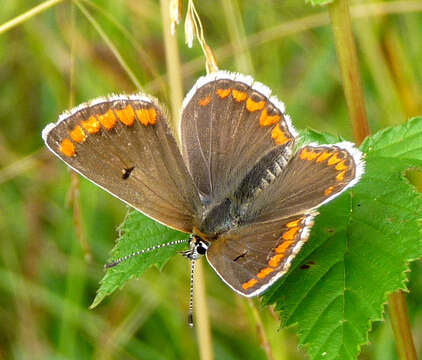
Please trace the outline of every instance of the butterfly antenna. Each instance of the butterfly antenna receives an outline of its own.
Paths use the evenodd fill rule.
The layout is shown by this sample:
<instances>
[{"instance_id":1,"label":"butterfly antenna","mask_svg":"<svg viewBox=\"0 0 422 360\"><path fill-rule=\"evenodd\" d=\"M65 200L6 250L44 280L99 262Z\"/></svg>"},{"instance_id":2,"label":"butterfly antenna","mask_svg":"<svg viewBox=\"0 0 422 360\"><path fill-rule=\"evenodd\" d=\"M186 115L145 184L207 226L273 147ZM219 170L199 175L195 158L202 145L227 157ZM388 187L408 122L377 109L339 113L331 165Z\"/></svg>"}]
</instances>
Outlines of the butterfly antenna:
<instances>
[{"instance_id":1,"label":"butterfly antenna","mask_svg":"<svg viewBox=\"0 0 422 360\"><path fill-rule=\"evenodd\" d=\"M191 262L190 284L190 297L189 304L188 323L190 327L193 327L194 326L193 317L193 306L194 286L194 279L195 259L192 259Z\"/></svg>"},{"instance_id":2,"label":"butterfly antenna","mask_svg":"<svg viewBox=\"0 0 422 360\"><path fill-rule=\"evenodd\" d=\"M110 263L104 265L106 269L114 267L119 264L133 257L165 247L170 246L171 246L183 243L189 242L189 239L185 239L181 240L176 240L172 241L162 244L155 245L151 247L136 251L131 254L122 257Z\"/></svg>"}]
</instances>

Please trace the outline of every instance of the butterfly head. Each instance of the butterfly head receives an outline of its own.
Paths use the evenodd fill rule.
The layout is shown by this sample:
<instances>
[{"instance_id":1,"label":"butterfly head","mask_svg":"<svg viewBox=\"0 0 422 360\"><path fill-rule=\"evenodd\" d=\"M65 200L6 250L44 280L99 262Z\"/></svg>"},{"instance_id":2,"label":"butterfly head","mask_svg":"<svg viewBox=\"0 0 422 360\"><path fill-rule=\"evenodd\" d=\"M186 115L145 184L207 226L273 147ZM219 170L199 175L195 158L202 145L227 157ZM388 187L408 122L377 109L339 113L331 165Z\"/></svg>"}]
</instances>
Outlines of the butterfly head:
<instances>
[{"instance_id":1,"label":"butterfly head","mask_svg":"<svg viewBox=\"0 0 422 360\"><path fill-rule=\"evenodd\" d=\"M196 234L191 234L191 235L189 239L189 249L185 251L181 252L182 255L192 260L195 260L199 258L205 254L208 248L209 244L209 243Z\"/></svg>"}]
</instances>

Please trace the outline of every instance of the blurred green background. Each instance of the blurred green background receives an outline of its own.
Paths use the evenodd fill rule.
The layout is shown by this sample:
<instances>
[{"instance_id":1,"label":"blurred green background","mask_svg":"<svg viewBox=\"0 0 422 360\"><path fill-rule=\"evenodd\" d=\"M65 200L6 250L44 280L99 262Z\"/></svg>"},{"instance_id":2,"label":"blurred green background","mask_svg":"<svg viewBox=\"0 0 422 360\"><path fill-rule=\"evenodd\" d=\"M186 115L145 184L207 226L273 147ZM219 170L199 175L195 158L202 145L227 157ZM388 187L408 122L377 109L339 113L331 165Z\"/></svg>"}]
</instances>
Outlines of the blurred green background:
<instances>
[{"instance_id":1,"label":"blurred green background","mask_svg":"<svg viewBox=\"0 0 422 360\"><path fill-rule=\"evenodd\" d=\"M174 257L161 273L151 268L142 279L132 281L94 310L88 309L103 274L103 267L117 235L115 229L123 219L127 210L123 204L84 179L80 181L80 188L73 186L70 171L44 148L40 134L47 123L56 121L58 114L70 106L104 94L136 91L135 85L117 59L109 43L113 44L145 92L151 93L170 107L170 98L160 1L150 0L85 0L80 2L91 16L91 20L69 1L62 1L0 34L0 359L197 359L199 355L196 332L187 326L189 263L181 257ZM287 110L298 128L310 127L352 139L331 30L326 8L306 6L299 0L264 0L258 1L196 0L208 44L215 52L220 68L248 73L269 86L286 104ZM422 112L422 1L413 1L354 1L351 5L368 114L372 132L403 121ZM215 359L266 359L253 310L246 300L236 295L204 264ZM276 314L255 301L275 359L305 359L305 352L297 350L295 328L280 330ZM408 303L417 350L422 354L422 265L414 262L410 275ZM198 42L190 50L184 43L183 23L177 30L184 91L188 91L197 77L205 73L204 60ZM374 323L370 345L363 348L361 359L396 359L392 330L386 314L386 323ZM0 25L42 3L37 0L6 0L1 3ZM70 188L80 192L78 201L72 208ZM98 30L107 36L109 44Z\"/></svg>"}]
</instances>

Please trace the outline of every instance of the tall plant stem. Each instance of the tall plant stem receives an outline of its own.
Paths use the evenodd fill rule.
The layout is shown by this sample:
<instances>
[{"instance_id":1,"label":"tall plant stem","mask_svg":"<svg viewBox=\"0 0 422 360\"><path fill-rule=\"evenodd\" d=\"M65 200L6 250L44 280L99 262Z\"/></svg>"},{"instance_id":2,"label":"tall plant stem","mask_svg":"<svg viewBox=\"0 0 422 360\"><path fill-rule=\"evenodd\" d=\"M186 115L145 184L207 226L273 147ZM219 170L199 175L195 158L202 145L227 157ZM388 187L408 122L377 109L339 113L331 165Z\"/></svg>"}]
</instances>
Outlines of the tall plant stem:
<instances>
[{"instance_id":1,"label":"tall plant stem","mask_svg":"<svg viewBox=\"0 0 422 360\"><path fill-rule=\"evenodd\" d=\"M175 135L177 141L179 141L179 137L176 132L178 128L179 112L183 99L183 85L181 71L181 67L178 47L176 33L173 37L171 34L171 30L169 8L169 0L160 0L162 21L163 25L163 33L165 49L166 64L170 91L171 113L172 117L170 125Z\"/></svg>"},{"instance_id":2,"label":"tall plant stem","mask_svg":"<svg viewBox=\"0 0 422 360\"><path fill-rule=\"evenodd\" d=\"M355 141L359 144L363 141L365 137L369 135L369 129L363 94L362 86L356 47L353 36L352 29L350 12L348 0L335 0L329 7L329 12L333 30L338 59L340 67L344 91L354 135Z\"/></svg>"},{"instance_id":3,"label":"tall plant stem","mask_svg":"<svg viewBox=\"0 0 422 360\"><path fill-rule=\"evenodd\" d=\"M348 0L335 0L329 7L329 11L342 78L345 95L352 124L355 140L359 145L367 135L370 133L366 113L358 61L356 47L352 31L351 19ZM401 290L389 295L388 302L390 315L396 343L397 350L401 359L412 360L416 359L416 351L413 342L405 298L403 292Z\"/></svg>"},{"instance_id":4,"label":"tall plant stem","mask_svg":"<svg viewBox=\"0 0 422 360\"><path fill-rule=\"evenodd\" d=\"M177 141L179 141L179 137L177 132L179 117L179 113L183 99L183 87L180 62L176 35L172 36L171 31L169 8L169 0L160 0L166 56L167 71L170 88L170 92L172 120L171 126ZM202 262L198 260L196 264L194 293L195 309L195 314L194 318L199 344L199 352L202 360L212 360L213 358L211 335L205 288L205 279L203 273Z\"/></svg>"},{"instance_id":5,"label":"tall plant stem","mask_svg":"<svg viewBox=\"0 0 422 360\"><path fill-rule=\"evenodd\" d=\"M214 356L213 355L212 341L210 329L209 314L205 295L206 293L204 278L203 259L199 259L196 264L195 275L194 300L195 301L194 305L196 326L199 344L200 358L202 360L213 360Z\"/></svg>"},{"instance_id":6,"label":"tall plant stem","mask_svg":"<svg viewBox=\"0 0 422 360\"><path fill-rule=\"evenodd\" d=\"M401 360L416 360L417 358L416 351L413 340L411 330L408 314L405 295L403 291L399 290L389 296L388 302L391 321L398 353Z\"/></svg>"}]
</instances>

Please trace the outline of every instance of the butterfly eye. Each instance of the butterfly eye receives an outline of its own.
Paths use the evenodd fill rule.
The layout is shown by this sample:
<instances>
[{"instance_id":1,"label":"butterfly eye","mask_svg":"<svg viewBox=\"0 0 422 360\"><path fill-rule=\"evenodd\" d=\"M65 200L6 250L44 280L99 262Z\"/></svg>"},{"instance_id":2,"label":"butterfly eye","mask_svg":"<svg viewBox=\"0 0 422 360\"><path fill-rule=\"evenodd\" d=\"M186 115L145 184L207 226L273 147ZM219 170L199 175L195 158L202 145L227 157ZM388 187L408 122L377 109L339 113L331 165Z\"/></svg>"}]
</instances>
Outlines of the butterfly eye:
<instances>
[{"instance_id":1,"label":"butterfly eye","mask_svg":"<svg viewBox=\"0 0 422 360\"><path fill-rule=\"evenodd\" d=\"M199 244L199 245L196 250L197 250L198 254L203 255L206 253L207 248L206 247L205 248L203 244Z\"/></svg>"}]
</instances>

